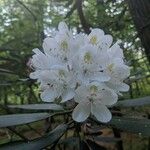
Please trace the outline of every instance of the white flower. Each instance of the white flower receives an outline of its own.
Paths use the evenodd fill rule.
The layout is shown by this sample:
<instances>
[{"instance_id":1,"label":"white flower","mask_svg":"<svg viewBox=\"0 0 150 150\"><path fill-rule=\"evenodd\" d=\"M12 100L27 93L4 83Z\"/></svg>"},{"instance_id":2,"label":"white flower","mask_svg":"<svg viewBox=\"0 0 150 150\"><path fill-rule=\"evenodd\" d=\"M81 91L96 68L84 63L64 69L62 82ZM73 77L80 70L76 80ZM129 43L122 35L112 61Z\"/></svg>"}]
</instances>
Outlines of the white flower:
<instances>
[{"instance_id":1,"label":"white flower","mask_svg":"<svg viewBox=\"0 0 150 150\"><path fill-rule=\"evenodd\" d=\"M39 78L39 74L46 70L46 71L57 67L57 68L61 68L65 65L61 63L58 59L53 57L49 55L47 55L43 53L38 49L37 48L32 50L34 51L32 52L36 53L32 56L31 63L32 66L35 70L36 71L30 74L30 78L34 79L38 79Z\"/></svg>"},{"instance_id":2,"label":"white flower","mask_svg":"<svg viewBox=\"0 0 150 150\"><path fill-rule=\"evenodd\" d=\"M103 30L95 28L96 29L92 29L92 30L88 37L89 43L98 47L99 47L100 50L106 50L111 46L113 39L112 41L112 36L110 35L105 35Z\"/></svg>"},{"instance_id":3,"label":"white flower","mask_svg":"<svg viewBox=\"0 0 150 150\"><path fill-rule=\"evenodd\" d=\"M101 60L101 56L98 54L101 52L97 52L100 50L95 47L92 45L88 44L86 45L81 47L78 52L73 58L73 67L76 72L79 84L80 82L85 83L89 83L93 81L97 81L101 82L108 81L110 79L109 75L104 72L101 72L102 64ZM105 60L104 61L105 63Z\"/></svg>"},{"instance_id":4,"label":"white flower","mask_svg":"<svg viewBox=\"0 0 150 150\"><path fill-rule=\"evenodd\" d=\"M62 102L64 102L70 100L74 97L75 93L73 88L67 87L66 85L58 83L59 82L51 82L50 84L44 85L46 84L42 85L41 86L41 91L42 89L41 95L41 99L46 102L54 102L56 98L57 99L61 97L62 98Z\"/></svg>"},{"instance_id":5,"label":"white flower","mask_svg":"<svg viewBox=\"0 0 150 150\"><path fill-rule=\"evenodd\" d=\"M74 90L76 85L72 83L71 84L73 75L72 77L71 71L70 73L67 69L68 68L63 68L59 69L54 69L42 71L39 73L38 80L40 80L40 81L44 88L43 89L42 87L43 91L41 95L42 100L47 102L51 102L55 100L57 98L62 97L62 102L64 102L73 98L75 94Z\"/></svg>"},{"instance_id":6,"label":"white flower","mask_svg":"<svg viewBox=\"0 0 150 150\"><path fill-rule=\"evenodd\" d=\"M74 110L72 115L74 120L78 122L80 122L84 121L89 117L90 113L96 117L96 119L102 122L109 122L112 116L110 112L106 106L110 106L117 102L118 97L116 93L105 86L105 85L97 83L91 83L91 84L84 86L80 86L76 91L75 101L79 103Z\"/></svg>"},{"instance_id":7,"label":"white flower","mask_svg":"<svg viewBox=\"0 0 150 150\"><path fill-rule=\"evenodd\" d=\"M38 82L40 82L42 91L41 96L42 100L48 102L52 102L57 98L62 97L62 101L64 102L73 98L75 93L74 90L74 86L75 88L76 84L72 83L73 74L72 73L69 69L71 67L66 64L60 63L56 58L49 55L46 55L37 49L33 51L37 54L35 54L32 59L32 66L36 69L35 72L34 72L30 74L30 78L34 79L38 79Z\"/></svg>"},{"instance_id":8,"label":"white flower","mask_svg":"<svg viewBox=\"0 0 150 150\"><path fill-rule=\"evenodd\" d=\"M41 86L40 87L42 92L41 93L41 99L45 102L54 102L55 99L60 97L62 93L63 88L62 88L61 84L55 83L56 82L52 82L49 84L41 84Z\"/></svg>"},{"instance_id":9,"label":"white flower","mask_svg":"<svg viewBox=\"0 0 150 150\"><path fill-rule=\"evenodd\" d=\"M58 64L59 62L55 57L55 59L52 57L43 53L38 49L36 48L37 49L33 49L34 54L35 53L32 57L32 58L31 62L33 67L38 70L39 70L42 69L40 70L50 69L51 67L52 66Z\"/></svg>"},{"instance_id":10,"label":"white flower","mask_svg":"<svg viewBox=\"0 0 150 150\"><path fill-rule=\"evenodd\" d=\"M71 52L73 48L74 44L73 35L71 31L70 32L67 26L64 22L60 22L58 27L59 31L57 31L55 37L47 37L45 40L44 38L43 47L45 54L47 54L52 56L57 57L61 60L64 61L68 61L68 58L69 60L71 56Z\"/></svg>"},{"instance_id":11,"label":"white flower","mask_svg":"<svg viewBox=\"0 0 150 150\"><path fill-rule=\"evenodd\" d=\"M114 65L113 63L109 65L108 68L108 73L111 77L111 79L107 82L106 83L107 86L117 91L118 92L120 91L125 92L129 90L129 86L123 82L125 78L126 79L130 74L130 70L129 67L125 65L115 64Z\"/></svg>"},{"instance_id":12,"label":"white flower","mask_svg":"<svg viewBox=\"0 0 150 150\"><path fill-rule=\"evenodd\" d=\"M123 52L119 45L116 43L111 47L109 48L107 52L108 56L108 61L107 59L105 66L106 64L104 71L105 72L110 76L110 80L106 82L106 86L107 85L111 88L117 92L121 91L124 92L129 90L129 86L127 84L123 83L126 78L129 77L130 73L130 68L126 65L125 64L123 60L124 56L123 57Z\"/></svg>"},{"instance_id":13,"label":"white flower","mask_svg":"<svg viewBox=\"0 0 150 150\"><path fill-rule=\"evenodd\" d=\"M124 64L124 60L123 52L118 43L112 44L113 39L111 35L104 34L104 31L100 29L92 29L91 33L88 35L81 33L73 35L72 31L68 29L68 26L63 22L59 22L58 29L53 36L45 38L43 42L43 52L38 49L34 49L34 54L31 61L32 67L35 71L30 74L30 78L35 79L40 83L41 95L41 99L46 102L55 102L56 99L58 99L63 103L69 100L75 100L78 104L74 110L72 115L74 120L78 122L81 122L86 120L90 114L95 116L99 121L104 122L109 122L112 116L111 113L107 107L112 105L117 102L120 92L128 91L129 86L123 82L130 75L130 70L128 66Z\"/></svg>"}]
</instances>

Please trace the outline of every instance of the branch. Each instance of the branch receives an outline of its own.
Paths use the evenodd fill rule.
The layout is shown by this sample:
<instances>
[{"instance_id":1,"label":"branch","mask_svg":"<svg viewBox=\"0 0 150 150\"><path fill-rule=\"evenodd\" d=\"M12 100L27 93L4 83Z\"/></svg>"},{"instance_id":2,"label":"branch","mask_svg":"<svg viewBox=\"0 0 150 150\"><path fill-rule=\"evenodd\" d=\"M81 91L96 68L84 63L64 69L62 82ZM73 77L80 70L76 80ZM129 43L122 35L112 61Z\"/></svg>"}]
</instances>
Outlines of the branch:
<instances>
[{"instance_id":1,"label":"branch","mask_svg":"<svg viewBox=\"0 0 150 150\"><path fill-rule=\"evenodd\" d=\"M23 140L26 142L28 142L30 140L28 139L24 136L18 132L12 127L7 127L10 131L14 133L18 136Z\"/></svg>"},{"instance_id":2,"label":"branch","mask_svg":"<svg viewBox=\"0 0 150 150\"><path fill-rule=\"evenodd\" d=\"M76 4L78 13L80 20L81 23L83 28L84 32L88 34L89 32L90 34L90 26L87 22L84 15L82 7L82 4L83 0L76 0Z\"/></svg>"},{"instance_id":3,"label":"branch","mask_svg":"<svg viewBox=\"0 0 150 150\"><path fill-rule=\"evenodd\" d=\"M70 10L66 15L65 18L67 18L71 16L73 12L77 9L76 4L77 3L75 3Z\"/></svg>"},{"instance_id":4,"label":"branch","mask_svg":"<svg viewBox=\"0 0 150 150\"><path fill-rule=\"evenodd\" d=\"M16 0L19 4L23 6L31 15L33 18L35 22L37 19L33 12L22 2L20 0Z\"/></svg>"}]
</instances>

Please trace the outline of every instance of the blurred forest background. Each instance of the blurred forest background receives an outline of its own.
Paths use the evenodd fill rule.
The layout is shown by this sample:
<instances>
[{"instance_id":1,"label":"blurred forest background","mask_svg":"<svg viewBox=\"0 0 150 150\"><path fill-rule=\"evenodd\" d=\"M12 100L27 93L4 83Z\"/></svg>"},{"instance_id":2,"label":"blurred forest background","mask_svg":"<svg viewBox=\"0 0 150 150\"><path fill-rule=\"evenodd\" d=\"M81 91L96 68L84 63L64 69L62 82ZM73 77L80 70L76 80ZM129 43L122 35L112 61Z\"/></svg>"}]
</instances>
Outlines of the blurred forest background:
<instances>
[{"instance_id":1,"label":"blurred forest background","mask_svg":"<svg viewBox=\"0 0 150 150\"><path fill-rule=\"evenodd\" d=\"M73 29L74 33L81 32L89 33L91 28L102 28L106 33L110 34L114 37L114 41L120 40L126 58L126 62L131 68L131 77L126 81L130 86L130 91L124 95L121 99L130 99L149 96L150 94L150 41L150 25L150 19L147 21L144 17L150 18L150 4L147 0L136 2L136 0L126 0L128 1L120 0L0 0L0 107L0 114L12 113L6 106L9 104L25 104L40 103L41 101L39 97L38 85L34 81L29 79L30 68L29 67L29 61L32 54L32 49L36 47L42 49L42 41L46 36L50 36L52 31L56 28L59 22L63 20ZM123 135L123 139L124 149L129 150L145 150L150 147L150 139L145 138L140 136L136 136L128 133ZM128 114L149 115L149 108L144 107L140 108L136 108L128 110ZM14 135L2 130L0 132L0 143L4 143L14 137L7 137ZM136 9L144 9L142 15L135 13L138 13ZM28 136L36 137L34 134L28 133ZM24 126L25 130L27 130Z\"/></svg>"}]
</instances>

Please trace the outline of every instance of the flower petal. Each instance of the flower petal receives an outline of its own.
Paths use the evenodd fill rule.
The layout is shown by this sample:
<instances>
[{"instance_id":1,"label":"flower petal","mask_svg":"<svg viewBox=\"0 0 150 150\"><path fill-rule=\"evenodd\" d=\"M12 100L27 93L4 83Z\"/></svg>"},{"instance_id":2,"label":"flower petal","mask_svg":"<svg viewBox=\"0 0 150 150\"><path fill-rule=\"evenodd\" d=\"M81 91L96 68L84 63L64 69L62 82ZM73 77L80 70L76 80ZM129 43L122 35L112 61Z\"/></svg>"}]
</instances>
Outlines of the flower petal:
<instances>
[{"instance_id":1,"label":"flower petal","mask_svg":"<svg viewBox=\"0 0 150 150\"><path fill-rule=\"evenodd\" d=\"M50 51L56 48L56 41L52 38L48 37L44 39L43 44L43 48L45 53L51 55L52 52Z\"/></svg>"},{"instance_id":2,"label":"flower petal","mask_svg":"<svg viewBox=\"0 0 150 150\"><path fill-rule=\"evenodd\" d=\"M108 51L110 54L112 58L123 58L124 57L123 52L123 51L118 44L119 43L115 43Z\"/></svg>"},{"instance_id":3,"label":"flower petal","mask_svg":"<svg viewBox=\"0 0 150 150\"><path fill-rule=\"evenodd\" d=\"M89 38L93 36L95 36L99 37L104 36L104 31L98 28L94 28L94 30L93 28L90 34L89 33Z\"/></svg>"},{"instance_id":4,"label":"flower petal","mask_svg":"<svg viewBox=\"0 0 150 150\"><path fill-rule=\"evenodd\" d=\"M91 105L91 113L95 116L98 121L103 122L105 123L110 121L112 117L112 115L108 108L104 105L102 105L98 102L94 103Z\"/></svg>"},{"instance_id":5,"label":"flower petal","mask_svg":"<svg viewBox=\"0 0 150 150\"><path fill-rule=\"evenodd\" d=\"M58 95L57 91L51 89L48 89L44 90L41 94L41 99L46 102L53 102Z\"/></svg>"},{"instance_id":6,"label":"flower petal","mask_svg":"<svg viewBox=\"0 0 150 150\"><path fill-rule=\"evenodd\" d=\"M118 91L127 92L129 89L130 88L129 85L126 84L122 82L118 82L117 84L117 81L113 80L115 81L111 80L113 81L106 83L107 86L112 89Z\"/></svg>"},{"instance_id":7,"label":"flower petal","mask_svg":"<svg viewBox=\"0 0 150 150\"><path fill-rule=\"evenodd\" d=\"M74 97L75 93L73 89L68 89L63 93L62 97L62 101L60 102L65 102L72 99Z\"/></svg>"},{"instance_id":8,"label":"flower petal","mask_svg":"<svg viewBox=\"0 0 150 150\"><path fill-rule=\"evenodd\" d=\"M60 32L63 31L68 31L68 27L66 23L64 22L60 22L58 26L58 28Z\"/></svg>"},{"instance_id":9,"label":"flower petal","mask_svg":"<svg viewBox=\"0 0 150 150\"><path fill-rule=\"evenodd\" d=\"M89 103L79 103L75 108L72 114L73 121L74 120L77 122L82 122L86 120L90 114L91 106L91 104Z\"/></svg>"},{"instance_id":10,"label":"flower petal","mask_svg":"<svg viewBox=\"0 0 150 150\"><path fill-rule=\"evenodd\" d=\"M100 82L109 81L110 80L110 76L106 73L102 72L98 72L98 73L92 75L91 79L92 81L96 81Z\"/></svg>"},{"instance_id":11,"label":"flower petal","mask_svg":"<svg viewBox=\"0 0 150 150\"><path fill-rule=\"evenodd\" d=\"M130 68L128 66L124 65L116 65L114 69L115 74L118 78L123 79L127 78L130 74Z\"/></svg>"},{"instance_id":12,"label":"flower petal","mask_svg":"<svg viewBox=\"0 0 150 150\"><path fill-rule=\"evenodd\" d=\"M100 101L103 105L111 106L112 105L116 103L118 99L118 95L112 90L105 89L103 90L99 93L101 98Z\"/></svg>"},{"instance_id":13,"label":"flower petal","mask_svg":"<svg viewBox=\"0 0 150 150\"><path fill-rule=\"evenodd\" d=\"M87 96L89 93L86 86L81 85L81 86L78 87L75 92L76 92L75 97L74 98L75 102L79 103L85 101L87 101Z\"/></svg>"},{"instance_id":14,"label":"flower petal","mask_svg":"<svg viewBox=\"0 0 150 150\"><path fill-rule=\"evenodd\" d=\"M101 43L100 46L100 47L102 50L106 50L111 46L113 39L111 35L106 35L104 36L103 36L100 43Z\"/></svg>"},{"instance_id":15,"label":"flower petal","mask_svg":"<svg viewBox=\"0 0 150 150\"><path fill-rule=\"evenodd\" d=\"M39 74L40 72L41 71L37 70L35 71L31 73L30 73L29 77L32 79L38 79L39 78Z\"/></svg>"},{"instance_id":16,"label":"flower petal","mask_svg":"<svg viewBox=\"0 0 150 150\"><path fill-rule=\"evenodd\" d=\"M119 91L126 92L128 91L130 87L128 87L130 86L124 83L120 83L120 84L116 86Z\"/></svg>"}]
</instances>

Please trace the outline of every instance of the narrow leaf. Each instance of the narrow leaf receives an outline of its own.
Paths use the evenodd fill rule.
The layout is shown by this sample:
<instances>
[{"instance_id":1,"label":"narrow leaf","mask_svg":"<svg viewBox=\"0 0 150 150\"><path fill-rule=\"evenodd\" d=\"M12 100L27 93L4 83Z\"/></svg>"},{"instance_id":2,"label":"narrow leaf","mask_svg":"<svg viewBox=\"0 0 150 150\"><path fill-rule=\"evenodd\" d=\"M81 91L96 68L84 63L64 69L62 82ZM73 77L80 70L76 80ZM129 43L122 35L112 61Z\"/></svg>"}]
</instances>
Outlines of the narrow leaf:
<instances>
[{"instance_id":1,"label":"narrow leaf","mask_svg":"<svg viewBox=\"0 0 150 150\"><path fill-rule=\"evenodd\" d=\"M16 73L6 69L0 68L0 74L5 74L18 75Z\"/></svg>"},{"instance_id":2,"label":"narrow leaf","mask_svg":"<svg viewBox=\"0 0 150 150\"><path fill-rule=\"evenodd\" d=\"M12 84L10 83L0 83L0 86L10 86Z\"/></svg>"},{"instance_id":3,"label":"narrow leaf","mask_svg":"<svg viewBox=\"0 0 150 150\"><path fill-rule=\"evenodd\" d=\"M110 143L118 142L122 139L118 138L111 137L97 136L92 136L92 139L97 142L101 142Z\"/></svg>"},{"instance_id":4,"label":"narrow leaf","mask_svg":"<svg viewBox=\"0 0 150 150\"><path fill-rule=\"evenodd\" d=\"M54 104L29 104L25 105L8 105L8 107L13 108L25 109L34 110L63 110L63 109L60 105Z\"/></svg>"},{"instance_id":5,"label":"narrow leaf","mask_svg":"<svg viewBox=\"0 0 150 150\"><path fill-rule=\"evenodd\" d=\"M50 114L46 113L32 113L30 114L20 114L4 115L0 116L0 127L7 127L12 126L25 124L33 122L47 118L51 116Z\"/></svg>"},{"instance_id":6,"label":"narrow leaf","mask_svg":"<svg viewBox=\"0 0 150 150\"><path fill-rule=\"evenodd\" d=\"M46 147L51 145L56 141L62 136L63 136L63 135L67 129L68 126L66 125L60 125L57 127L47 135L31 141L29 142L28 143L19 141L20 142L14 142L3 144L0 148L0 150L40 150Z\"/></svg>"},{"instance_id":7,"label":"narrow leaf","mask_svg":"<svg viewBox=\"0 0 150 150\"><path fill-rule=\"evenodd\" d=\"M150 136L150 120L146 119L142 119L128 118L117 117L113 117L111 121L107 124L115 128L120 129L120 130L129 132L134 133L145 136Z\"/></svg>"},{"instance_id":8,"label":"narrow leaf","mask_svg":"<svg viewBox=\"0 0 150 150\"><path fill-rule=\"evenodd\" d=\"M94 142L96 141L86 140L86 142L87 142L89 147L90 147L91 150L106 150L106 148L102 146L97 143Z\"/></svg>"},{"instance_id":9,"label":"narrow leaf","mask_svg":"<svg viewBox=\"0 0 150 150\"><path fill-rule=\"evenodd\" d=\"M9 73L14 73L11 71L6 69L0 68L0 72Z\"/></svg>"},{"instance_id":10,"label":"narrow leaf","mask_svg":"<svg viewBox=\"0 0 150 150\"><path fill-rule=\"evenodd\" d=\"M119 102L115 105L113 106L124 107L130 107L139 106L150 105L150 96L147 97L134 99L127 100L117 101Z\"/></svg>"},{"instance_id":11,"label":"narrow leaf","mask_svg":"<svg viewBox=\"0 0 150 150\"><path fill-rule=\"evenodd\" d=\"M67 146L67 147L71 146L72 147L78 147L78 144L80 140L79 137L68 137L68 138L60 140L59 143L59 144L63 144Z\"/></svg>"}]
</instances>

